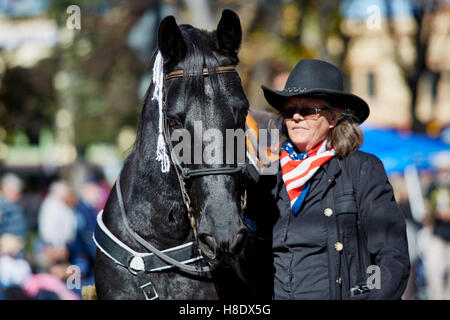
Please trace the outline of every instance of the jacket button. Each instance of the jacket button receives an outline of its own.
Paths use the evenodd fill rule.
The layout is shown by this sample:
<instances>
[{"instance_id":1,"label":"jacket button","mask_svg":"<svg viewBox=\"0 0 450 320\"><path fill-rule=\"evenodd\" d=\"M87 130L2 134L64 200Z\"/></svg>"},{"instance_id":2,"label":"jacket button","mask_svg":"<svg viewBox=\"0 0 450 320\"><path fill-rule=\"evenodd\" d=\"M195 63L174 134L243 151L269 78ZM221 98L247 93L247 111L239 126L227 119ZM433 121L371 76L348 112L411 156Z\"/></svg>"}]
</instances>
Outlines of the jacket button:
<instances>
[{"instance_id":1,"label":"jacket button","mask_svg":"<svg viewBox=\"0 0 450 320\"><path fill-rule=\"evenodd\" d=\"M334 246L336 250L337 251L339 252L343 250L343 244L340 242L336 242Z\"/></svg>"},{"instance_id":2,"label":"jacket button","mask_svg":"<svg viewBox=\"0 0 450 320\"><path fill-rule=\"evenodd\" d=\"M333 210L331 208L327 208L324 210L324 214L328 217L329 217L333 214Z\"/></svg>"}]
</instances>

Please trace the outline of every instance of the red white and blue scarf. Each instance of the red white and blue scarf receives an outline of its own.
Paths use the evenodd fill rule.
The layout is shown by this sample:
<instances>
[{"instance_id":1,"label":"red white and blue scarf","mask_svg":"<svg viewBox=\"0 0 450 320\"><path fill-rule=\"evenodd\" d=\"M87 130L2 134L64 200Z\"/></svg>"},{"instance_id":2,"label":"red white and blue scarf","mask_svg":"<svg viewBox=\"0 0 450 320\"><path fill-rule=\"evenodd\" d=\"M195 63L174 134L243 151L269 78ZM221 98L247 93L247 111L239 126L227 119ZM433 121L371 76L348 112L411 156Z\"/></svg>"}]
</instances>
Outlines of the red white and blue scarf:
<instances>
[{"instance_id":1,"label":"red white and blue scarf","mask_svg":"<svg viewBox=\"0 0 450 320\"><path fill-rule=\"evenodd\" d=\"M310 187L310 179L321 166L334 156L335 152L334 149L328 150L326 148L327 141L325 140L314 148L308 152L302 153L297 153L294 149L294 147L291 142L287 142L282 146L280 154L280 161L283 180L286 186L286 189L290 199L291 209L296 217L301 208Z\"/></svg>"}]
</instances>

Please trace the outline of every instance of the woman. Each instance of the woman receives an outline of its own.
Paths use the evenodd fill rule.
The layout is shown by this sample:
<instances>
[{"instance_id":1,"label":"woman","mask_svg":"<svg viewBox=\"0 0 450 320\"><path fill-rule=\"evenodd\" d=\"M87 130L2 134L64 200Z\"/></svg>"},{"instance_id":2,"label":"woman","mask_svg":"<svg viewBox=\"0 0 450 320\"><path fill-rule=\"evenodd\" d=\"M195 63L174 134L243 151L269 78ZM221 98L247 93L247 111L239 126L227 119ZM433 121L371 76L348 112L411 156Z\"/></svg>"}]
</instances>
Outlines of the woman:
<instances>
[{"instance_id":1,"label":"woman","mask_svg":"<svg viewBox=\"0 0 450 320\"><path fill-rule=\"evenodd\" d=\"M380 160L374 156L357 150L361 146L363 137L359 126L369 115L369 107L361 98L343 91L342 75L339 69L327 62L316 60L301 60L289 75L284 90L278 91L263 86L264 95L269 103L280 112L286 138L281 144L278 174L256 176L248 188L246 217L255 223L256 229L252 232L245 251L242 268L257 297L283 299L400 299L406 285L409 273L409 262L404 217L395 202L392 189Z\"/></svg>"}]
</instances>

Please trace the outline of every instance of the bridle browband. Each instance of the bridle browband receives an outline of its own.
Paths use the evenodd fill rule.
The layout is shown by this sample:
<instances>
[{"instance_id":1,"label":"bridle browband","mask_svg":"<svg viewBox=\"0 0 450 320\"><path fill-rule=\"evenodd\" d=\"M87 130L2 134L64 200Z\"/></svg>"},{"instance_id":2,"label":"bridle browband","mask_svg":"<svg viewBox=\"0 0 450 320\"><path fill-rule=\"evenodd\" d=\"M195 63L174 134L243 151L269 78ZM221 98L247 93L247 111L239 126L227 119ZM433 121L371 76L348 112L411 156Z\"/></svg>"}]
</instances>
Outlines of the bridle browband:
<instances>
[{"instance_id":1,"label":"bridle browband","mask_svg":"<svg viewBox=\"0 0 450 320\"><path fill-rule=\"evenodd\" d=\"M187 73L183 70L176 70L171 72L165 76L164 80L169 80L175 78L181 78L187 76L195 76L199 74L197 73ZM235 66L220 66L216 68L216 72L217 74L226 73L237 73L237 70ZM208 68L203 68L202 73L203 76L208 76L209 72Z\"/></svg>"}]
</instances>

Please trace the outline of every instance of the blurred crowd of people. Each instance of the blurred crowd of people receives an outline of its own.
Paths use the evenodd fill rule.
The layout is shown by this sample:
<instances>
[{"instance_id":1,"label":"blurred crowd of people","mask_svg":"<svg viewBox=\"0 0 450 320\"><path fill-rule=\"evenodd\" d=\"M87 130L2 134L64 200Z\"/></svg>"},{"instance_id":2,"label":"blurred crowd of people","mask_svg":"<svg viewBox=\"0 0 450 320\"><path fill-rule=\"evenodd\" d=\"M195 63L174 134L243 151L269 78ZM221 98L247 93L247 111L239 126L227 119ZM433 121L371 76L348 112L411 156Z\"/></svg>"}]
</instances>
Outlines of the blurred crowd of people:
<instances>
[{"instance_id":1,"label":"blurred crowd of people","mask_svg":"<svg viewBox=\"0 0 450 320\"><path fill-rule=\"evenodd\" d=\"M409 251L411 266L410 278L403 299L438 300L450 300L450 154L442 153L435 161L436 170L431 172L421 172L420 177L420 187L423 199L423 213L413 211L420 211L420 208L412 208L410 200L412 193L408 193L408 189L412 187L405 182L404 177L395 177L391 179L396 199L405 215L406 220Z\"/></svg>"},{"instance_id":2,"label":"blurred crowd of people","mask_svg":"<svg viewBox=\"0 0 450 320\"><path fill-rule=\"evenodd\" d=\"M92 236L95 226L97 213L103 208L110 190L110 187L102 175L96 174L86 179L78 190L74 190L68 182L63 180L55 180L41 192L39 202L32 214L25 214L25 204L21 200L23 191L26 186L20 177L12 173L5 173L1 178L0 209L0 299L73 300L81 299L81 287L94 283L93 268L96 248Z\"/></svg>"}]
</instances>

